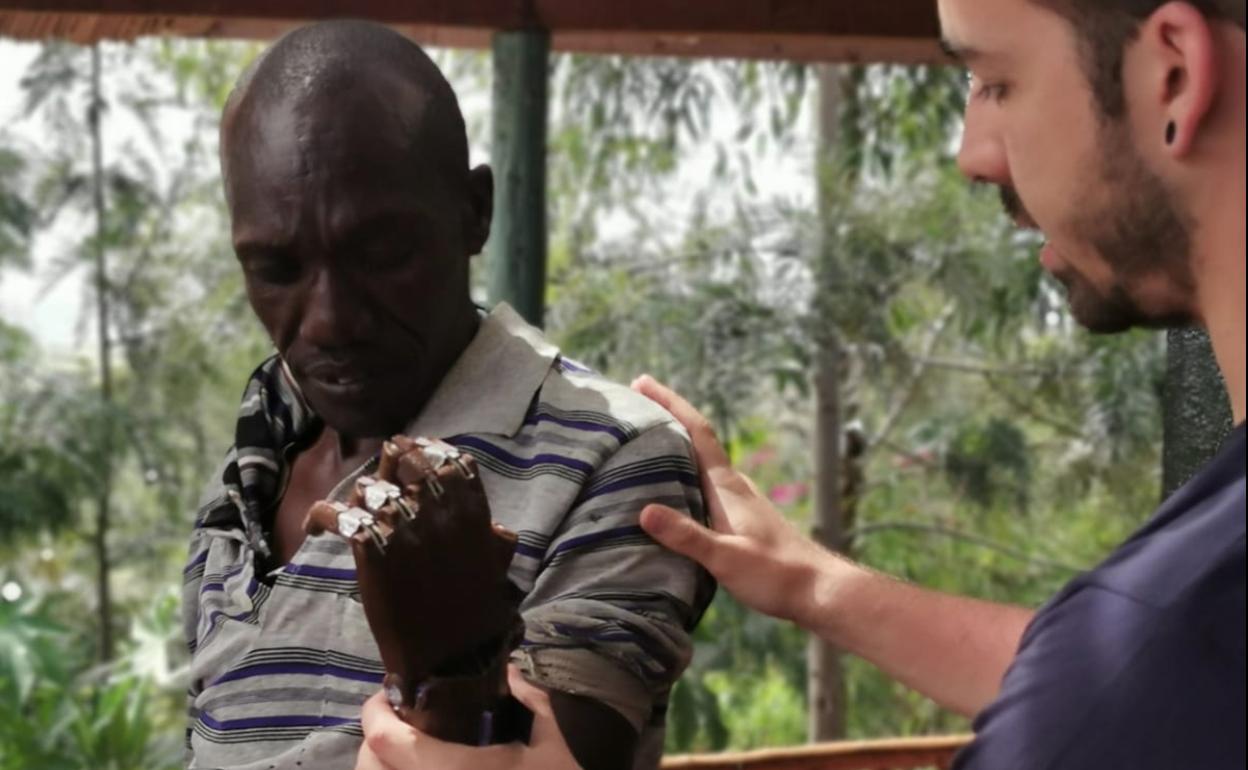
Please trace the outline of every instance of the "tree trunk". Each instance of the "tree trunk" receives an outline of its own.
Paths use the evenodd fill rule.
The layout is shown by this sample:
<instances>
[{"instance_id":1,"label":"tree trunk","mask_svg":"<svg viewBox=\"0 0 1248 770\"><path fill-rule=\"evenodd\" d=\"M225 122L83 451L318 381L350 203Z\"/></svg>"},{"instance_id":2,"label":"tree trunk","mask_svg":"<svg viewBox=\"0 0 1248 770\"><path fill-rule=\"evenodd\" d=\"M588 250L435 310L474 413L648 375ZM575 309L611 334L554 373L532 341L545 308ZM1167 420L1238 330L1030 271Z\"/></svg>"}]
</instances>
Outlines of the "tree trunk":
<instances>
[{"instance_id":1,"label":"tree trunk","mask_svg":"<svg viewBox=\"0 0 1248 770\"><path fill-rule=\"evenodd\" d=\"M816 522L811 537L829 549L840 551L844 532L841 480L841 355L835 334L829 333L821 346L815 383L816 404L815 457L816 482L815 487ZM808 739L813 742L833 740L844 737L845 722L845 688L839 650L813 634L808 639L807 665L808 675Z\"/></svg>"},{"instance_id":2,"label":"tree trunk","mask_svg":"<svg viewBox=\"0 0 1248 770\"><path fill-rule=\"evenodd\" d=\"M830 549L839 551L843 549L845 525L842 492L842 432L844 353L838 331L829 314L817 313L817 354L815 380L815 512L814 539ZM835 239L827 236L835 230L836 206L830 201L843 193L827 190L827 184L839 183L839 175L830 173L841 165L840 151L843 141L841 130L845 91L850 75L848 67L829 65L819 69L819 149L816 166L822 239L816 282L820 296L815 303L828 302L844 274L837 264L845 256L838 253ZM824 741L842 738L845 733L845 686L839 650L812 635L808 641L807 661L808 740Z\"/></svg>"},{"instance_id":3,"label":"tree trunk","mask_svg":"<svg viewBox=\"0 0 1248 770\"><path fill-rule=\"evenodd\" d=\"M114 645L111 597L111 576L108 540L113 476L112 457L113 445L113 389L111 363L111 343L109 337L109 295L105 241L104 171L103 167L101 122L104 105L101 89L101 65L99 43L92 46L91 102L89 109L89 119L92 135L92 167L93 201L96 218L96 234L94 248L101 410L100 448L98 453L99 483L96 500L96 518L93 542L97 567L98 656L105 663L114 657Z\"/></svg>"}]
</instances>

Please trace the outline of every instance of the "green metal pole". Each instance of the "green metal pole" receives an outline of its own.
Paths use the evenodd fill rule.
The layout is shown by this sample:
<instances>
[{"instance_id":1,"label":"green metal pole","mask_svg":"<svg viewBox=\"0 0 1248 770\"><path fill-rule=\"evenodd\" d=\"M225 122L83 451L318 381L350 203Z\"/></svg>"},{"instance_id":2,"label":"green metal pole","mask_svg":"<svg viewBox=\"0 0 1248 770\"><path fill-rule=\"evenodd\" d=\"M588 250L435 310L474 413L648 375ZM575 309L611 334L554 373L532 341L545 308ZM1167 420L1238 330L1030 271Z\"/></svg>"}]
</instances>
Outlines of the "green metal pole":
<instances>
[{"instance_id":1,"label":"green metal pole","mask_svg":"<svg viewBox=\"0 0 1248 770\"><path fill-rule=\"evenodd\" d=\"M544 30L500 31L493 38L493 117L492 162L495 178L495 206L488 258L488 290L490 303L508 302L529 322L540 327L543 323L547 249L546 210L546 140L548 101L549 34Z\"/></svg>"},{"instance_id":2,"label":"green metal pole","mask_svg":"<svg viewBox=\"0 0 1248 770\"><path fill-rule=\"evenodd\" d=\"M1167 335L1167 362L1163 401L1163 496L1168 496L1196 473L1218 450L1220 444L1232 427L1232 415L1224 383L1217 365L1207 334L1199 328L1171 329Z\"/></svg>"}]
</instances>

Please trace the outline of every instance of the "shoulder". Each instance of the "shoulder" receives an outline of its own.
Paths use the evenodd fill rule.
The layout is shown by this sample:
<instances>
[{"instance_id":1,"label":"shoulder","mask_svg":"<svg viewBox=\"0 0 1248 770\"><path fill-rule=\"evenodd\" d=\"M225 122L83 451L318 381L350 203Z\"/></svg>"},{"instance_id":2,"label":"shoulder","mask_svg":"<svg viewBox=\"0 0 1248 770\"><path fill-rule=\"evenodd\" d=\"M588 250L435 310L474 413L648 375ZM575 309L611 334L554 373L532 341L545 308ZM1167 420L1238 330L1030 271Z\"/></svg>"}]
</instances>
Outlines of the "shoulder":
<instances>
[{"instance_id":1,"label":"shoulder","mask_svg":"<svg viewBox=\"0 0 1248 770\"><path fill-rule=\"evenodd\" d=\"M1244 580L1245 506L1245 482L1243 456L1240 452L1237 471L1228 470L1224 457L1207 467L1200 475L1165 502L1150 521L1084 579L1089 582L1166 612L1187 614L1203 602L1203 598L1226 589L1228 583L1238 583L1241 595Z\"/></svg>"},{"instance_id":2,"label":"shoulder","mask_svg":"<svg viewBox=\"0 0 1248 770\"><path fill-rule=\"evenodd\" d=\"M1036 616L1004 681L998 698L975 719L976 738L961 768L1060 768L1075 770L1108 767L1132 767L1147 770L1184 766L1227 767L1226 758L1243 756L1243 657L1211 648L1194 629L1160 609L1097 585L1077 581ZM1194 753L1225 758L1211 765L1187 763Z\"/></svg>"},{"instance_id":3,"label":"shoulder","mask_svg":"<svg viewBox=\"0 0 1248 770\"><path fill-rule=\"evenodd\" d=\"M531 419L535 416L552 422L583 426L598 425L615 436L621 446L638 442L655 446L665 446L690 455L691 445L687 432L666 410L627 386L609 379L561 355L554 362L531 409Z\"/></svg>"}]
</instances>

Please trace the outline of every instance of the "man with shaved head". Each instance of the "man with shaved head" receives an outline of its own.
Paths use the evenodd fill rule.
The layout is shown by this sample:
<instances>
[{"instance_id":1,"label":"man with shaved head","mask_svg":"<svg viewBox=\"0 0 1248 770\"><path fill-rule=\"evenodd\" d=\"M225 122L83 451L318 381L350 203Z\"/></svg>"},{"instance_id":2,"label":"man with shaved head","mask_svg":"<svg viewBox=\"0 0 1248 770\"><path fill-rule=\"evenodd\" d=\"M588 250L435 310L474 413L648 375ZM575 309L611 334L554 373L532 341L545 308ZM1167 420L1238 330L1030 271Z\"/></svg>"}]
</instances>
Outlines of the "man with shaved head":
<instances>
[{"instance_id":1,"label":"man with shaved head","mask_svg":"<svg viewBox=\"0 0 1248 770\"><path fill-rule=\"evenodd\" d=\"M184 590L191 673L190 767L212 768L350 768L360 751L360 705L381 687L383 668L360 602L350 547L333 535L305 536L302 519L316 500L342 499L356 479L371 468L385 439L394 433L441 438L475 456L495 520L520 535L508 576L523 593L524 642L513 656L512 686L523 700L547 710L567 750L588 770L657 766L667 693L691 657L690 634L714 587L696 564L657 547L637 527L641 507L658 500L699 518L703 512L687 436L666 413L626 388L605 381L566 358L504 304L486 314L469 297L469 262L489 237L493 183L489 167L470 168L464 123L451 87L422 49L389 28L364 22L330 22L295 30L274 44L247 70L227 103L221 126L221 162L234 244L251 306L277 349L250 377L240 408L234 442L196 517Z\"/></svg>"}]
</instances>

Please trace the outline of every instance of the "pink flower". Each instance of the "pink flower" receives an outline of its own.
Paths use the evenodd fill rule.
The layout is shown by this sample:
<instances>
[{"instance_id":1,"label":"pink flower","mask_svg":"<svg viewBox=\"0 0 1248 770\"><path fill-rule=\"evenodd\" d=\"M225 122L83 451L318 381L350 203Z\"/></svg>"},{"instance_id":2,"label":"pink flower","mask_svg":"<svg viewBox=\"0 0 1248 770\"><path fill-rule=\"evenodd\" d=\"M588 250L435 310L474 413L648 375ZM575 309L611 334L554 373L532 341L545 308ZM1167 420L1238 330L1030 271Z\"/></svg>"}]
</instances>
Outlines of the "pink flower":
<instances>
[{"instance_id":1,"label":"pink flower","mask_svg":"<svg viewBox=\"0 0 1248 770\"><path fill-rule=\"evenodd\" d=\"M768 491L768 497L773 503L783 506L793 505L804 500L809 495L809 485L802 482L790 482L774 485Z\"/></svg>"},{"instance_id":2,"label":"pink flower","mask_svg":"<svg viewBox=\"0 0 1248 770\"><path fill-rule=\"evenodd\" d=\"M746 457L741 464L744 471L748 473L752 473L762 467L765 467L774 463L778 454L776 449L770 445L764 445L757 450Z\"/></svg>"}]
</instances>

